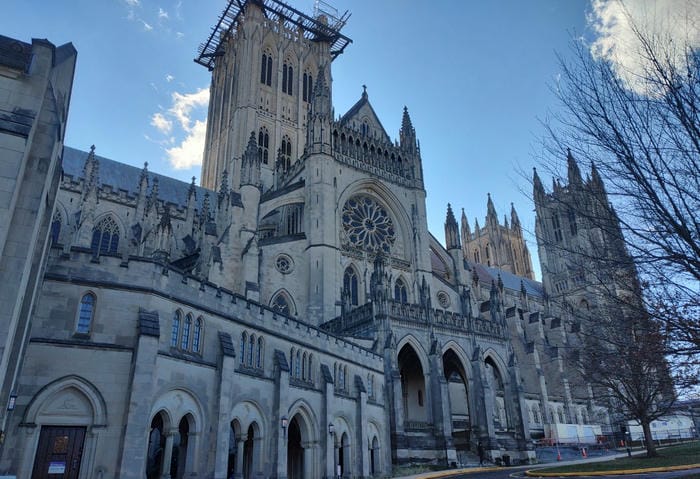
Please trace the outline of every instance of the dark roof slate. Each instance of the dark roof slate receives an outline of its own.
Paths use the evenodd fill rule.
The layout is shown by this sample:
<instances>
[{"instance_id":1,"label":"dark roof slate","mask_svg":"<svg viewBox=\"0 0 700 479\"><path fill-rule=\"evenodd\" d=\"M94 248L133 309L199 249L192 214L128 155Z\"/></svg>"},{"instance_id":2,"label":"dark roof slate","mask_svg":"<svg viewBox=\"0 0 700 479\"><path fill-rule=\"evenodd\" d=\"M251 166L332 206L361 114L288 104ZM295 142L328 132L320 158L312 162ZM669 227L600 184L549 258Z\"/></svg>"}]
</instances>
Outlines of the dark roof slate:
<instances>
[{"instance_id":1,"label":"dark roof slate","mask_svg":"<svg viewBox=\"0 0 700 479\"><path fill-rule=\"evenodd\" d=\"M490 284L492 280L497 283L499 274L505 288L516 291L521 291L521 280L525 288L526 294L538 297L544 297L544 291L541 283L527 278L521 277L506 271L465 260L464 267L468 270L475 270L481 284Z\"/></svg>"},{"instance_id":2,"label":"dark roof slate","mask_svg":"<svg viewBox=\"0 0 700 479\"><path fill-rule=\"evenodd\" d=\"M122 190L134 198L137 194L142 169L106 158L95 154L99 164L99 180L101 186L110 186L115 190ZM173 204L181 208L186 208L190 184L173 178L148 171L149 185L153 185L153 178L158 178L158 198L164 202ZM83 169L88 153L77 149L65 146L63 157L63 173L75 179L83 178ZM205 194L209 192L210 210L216 209L218 193L195 185L197 203L197 207L201 210ZM231 203L236 206L242 206L239 192L231 192Z\"/></svg>"}]
</instances>

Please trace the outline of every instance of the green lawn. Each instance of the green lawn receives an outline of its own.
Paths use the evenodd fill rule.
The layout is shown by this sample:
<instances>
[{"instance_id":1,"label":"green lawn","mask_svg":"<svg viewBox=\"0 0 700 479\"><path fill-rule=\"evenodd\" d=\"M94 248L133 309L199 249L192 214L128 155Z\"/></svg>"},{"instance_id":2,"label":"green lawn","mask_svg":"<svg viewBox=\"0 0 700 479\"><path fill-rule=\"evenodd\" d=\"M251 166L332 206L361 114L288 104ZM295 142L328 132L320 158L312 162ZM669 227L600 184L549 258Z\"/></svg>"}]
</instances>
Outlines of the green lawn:
<instances>
[{"instance_id":1,"label":"green lawn","mask_svg":"<svg viewBox=\"0 0 700 479\"><path fill-rule=\"evenodd\" d=\"M700 463L700 442L695 442L689 443L657 449L659 456L652 458L647 458L643 456L635 456L631 458L622 458L609 461L585 463L544 469L540 472L587 472L646 468L663 467L693 464Z\"/></svg>"}]
</instances>

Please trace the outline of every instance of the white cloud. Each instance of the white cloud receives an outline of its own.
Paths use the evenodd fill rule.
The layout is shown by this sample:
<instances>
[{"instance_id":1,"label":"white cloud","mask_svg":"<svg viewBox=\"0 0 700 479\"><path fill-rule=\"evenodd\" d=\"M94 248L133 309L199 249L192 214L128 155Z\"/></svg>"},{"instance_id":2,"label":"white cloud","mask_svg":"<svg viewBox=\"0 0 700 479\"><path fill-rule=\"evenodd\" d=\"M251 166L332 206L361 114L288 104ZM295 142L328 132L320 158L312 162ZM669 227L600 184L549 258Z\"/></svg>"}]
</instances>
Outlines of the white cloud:
<instances>
[{"instance_id":1,"label":"white cloud","mask_svg":"<svg viewBox=\"0 0 700 479\"><path fill-rule=\"evenodd\" d=\"M686 45L696 48L700 47L700 3L696 0L592 0L592 11L588 19L589 24L597 36L590 48L594 56L611 61L616 73L627 83L629 87L640 93L647 93L638 79L646 66L639 42L634 32L635 26L653 38L657 38L664 42L671 40L673 44L681 46ZM682 61L682 51L678 50L676 61Z\"/></svg>"},{"instance_id":2,"label":"white cloud","mask_svg":"<svg viewBox=\"0 0 700 479\"><path fill-rule=\"evenodd\" d=\"M169 135L166 142L170 147L165 149L168 160L175 169L186 169L194 166L201 165L206 131L206 110L209 100L209 88L202 88L192 93L184 93L174 92L171 98L172 104L166 111L153 114L151 118L151 125L163 135ZM177 131L173 132L177 127Z\"/></svg>"},{"instance_id":3,"label":"white cloud","mask_svg":"<svg viewBox=\"0 0 700 479\"><path fill-rule=\"evenodd\" d=\"M131 7L135 7L140 6L140 0L124 0L127 5Z\"/></svg>"},{"instance_id":4,"label":"white cloud","mask_svg":"<svg viewBox=\"0 0 700 479\"><path fill-rule=\"evenodd\" d=\"M169 18L169 16L167 12L161 8L159 8L158 14L158 18L161 20L165 20Z\"/></svg>"},{"instance_id":5,"label":"white cloud","mask_svg":"<svg viewBox=\"0 0 700 479\"><path fill-rule=\"evenodd\" d=\"M184 140L177 146L166 149L166 153L171 164L175 169L187 169L192 167L201 165L202 162L206 130L206 121L197 120L187 134Z\"/></svg>"},{"instance_id":6,"label":"white cloud","mask_svg":"<svg viewBox=\"0 0 700 479\"><path fill-rule=\"evenodd\" d=\"M173 125L172 121L168 119L161 113L157 112L152 116L151 121L151 125L155 127L159 131L164 134L169 134L172 130Z\"/></svg>"},{"instance_id":7,"label":"white cloud","mask_svg":"<svg viewBox=\"0 0 700 479\"><path fill-rule=\"evenodd\" d=\"M172 82L174 80L174 76L170 74L167 74L165 78L168 83Z\"/></svg>"},{"instance_id":8,"label":"white cloud","mask_svg":"<svg viewBox=\"0 0 700 479\"><path fill-rule=\"evenodd\" d=\"M190 115L193 109L199 107L207 106L209 101L209 88L202 88L193 93L187 94L182 94L175 91L172 95L172 105L168 112L174 116L179 122L182 128L186 131L190 129Z\"/></svg>"},{"instance_id":9,"label":"white cloud","mask_svg":"<svg viewBox=\"0 0 700 479\"><path fill-rule=\"evenodd\" d=\"M153 26L141 19L139 19L143 26L145 31L149 31L153 30Z\"/></svg>"},{"instance_id":10,"label":"white cloud","mask_svg":"<svg viewBox=\"0 0 700 479\"><path fill-rule=\"evenodd\" d=\"M176 37L179 39L183 38L185 33L177 31L179 32L176 32Z\"/></svg>"}]
</instances>

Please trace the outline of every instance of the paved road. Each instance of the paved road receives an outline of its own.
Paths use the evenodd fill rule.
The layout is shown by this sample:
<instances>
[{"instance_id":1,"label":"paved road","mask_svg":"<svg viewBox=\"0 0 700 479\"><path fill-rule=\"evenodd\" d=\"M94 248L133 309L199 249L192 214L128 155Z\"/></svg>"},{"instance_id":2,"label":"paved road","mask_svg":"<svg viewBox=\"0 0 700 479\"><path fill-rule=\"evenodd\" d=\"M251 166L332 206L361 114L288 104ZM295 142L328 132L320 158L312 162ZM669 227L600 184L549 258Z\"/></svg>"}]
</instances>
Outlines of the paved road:
<instances>
[{"instance_id":1,"label":"paved road","mask_svg":"<svg viewBox=\"0 0 700 479\"><path fill-rule=\"evenodd\" d=\"M525 470L534 468L533 466L505 468L492 471L485 471L476 473L464 474L449 476L449 479L502 479L527 478L524 473ZM696 469L678 471L651 473L647 473L623 475L599 476L577 476L580 477L588 477L596 479L618 479L621 477L629 477L633 476L639 479L671 479L688 475L700 473L700 468Z\"/></svg>"}]
</instances>

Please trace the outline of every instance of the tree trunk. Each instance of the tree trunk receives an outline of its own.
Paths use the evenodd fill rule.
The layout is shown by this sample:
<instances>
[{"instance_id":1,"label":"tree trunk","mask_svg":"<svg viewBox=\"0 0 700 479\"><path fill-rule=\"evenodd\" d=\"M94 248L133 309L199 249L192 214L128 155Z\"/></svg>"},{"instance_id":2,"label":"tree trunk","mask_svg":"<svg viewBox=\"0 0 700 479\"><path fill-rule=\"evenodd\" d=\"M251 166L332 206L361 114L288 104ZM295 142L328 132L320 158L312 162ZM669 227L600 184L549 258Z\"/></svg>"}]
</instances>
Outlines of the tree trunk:
<instances>
[{"instance_id":1,"label":"tree trunk","mask_svg":"<svg viewBox=\"0 0 700 479\"><path fill-rule=\"evenodd\" d=\"M653 438L651 433L650 422L645 420L642 424L644 435L644 439L645 445L647 452L647 457L655 457L658 455L656 449Z\"/></svg>"}]
</instances>

